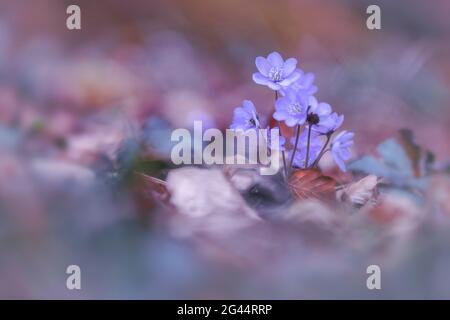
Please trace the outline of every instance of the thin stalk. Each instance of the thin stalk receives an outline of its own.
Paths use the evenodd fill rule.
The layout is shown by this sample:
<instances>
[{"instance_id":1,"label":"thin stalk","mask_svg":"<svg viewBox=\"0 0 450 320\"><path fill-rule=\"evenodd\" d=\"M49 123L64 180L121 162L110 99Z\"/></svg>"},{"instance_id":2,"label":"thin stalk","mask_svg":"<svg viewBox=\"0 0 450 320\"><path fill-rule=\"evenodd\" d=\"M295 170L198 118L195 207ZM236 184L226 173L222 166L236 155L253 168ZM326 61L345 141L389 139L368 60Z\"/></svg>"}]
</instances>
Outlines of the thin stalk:
<instances>
[{"instance_id":1,"label":"thin stalk","mask_svg":"<svg viewBox=\"0 0 450 320\"><path fill-rule=\"evenodd\" d=\"M288 173L286 165L286 160L285 153L286 152L282 151L282 157L284 168L285 179L289 178L288 177Z\"/></svg>"},{"instance_id":2,"label":"thin stalk","mask_svg":"<svg viewBox=\"0 0 450 320\"><path fill-rule=\"evenodd\" d=\"M297 125L297 129L295 142L293 151L291 156L289 169L291 172L292 168L295 154L296 153L299 139L300 133L300 125Z\"/></svg>"},{"instance_id":3,"label":"thin stalk","mask_svg":"<svg viewBox=\"0 0 450 320\"><path fill-rule=\"evenodd\" d=\"M306 160L305 164L305 168L309 167L308 166L309 160L310 144L311 130L312 125L310 124L308 128L307 146Z\"/></svg>"},{"instance_id":4,"label":"thin stalk","mask_svg":"<svg viewBox=\"0 0 450 320\"><path fill-rule=\"evenodd\" d=\"M327 139L324 145L318 155L315 161L313 162L312 167L316 167L318 164L318 163L327 150L325 150L328 145L328 144L331 139L331 135L327 135Z\"/></svg>"},{"instance_id":5,"label":"thin stalk","mask_svg":"<svg viewBox=\"0 0 450 320\"><path fill-rule=\"evenodd\" d=\"M284 170L285 178L286 180L288 177L288 173L287 169L286 160L285 151L282 151L282 157ZM279 129L279 132L281 136L281 126L279 121L277 121ZM275 103L278 98L278 91L275 91Z\"/></svg>"}]
</instances>

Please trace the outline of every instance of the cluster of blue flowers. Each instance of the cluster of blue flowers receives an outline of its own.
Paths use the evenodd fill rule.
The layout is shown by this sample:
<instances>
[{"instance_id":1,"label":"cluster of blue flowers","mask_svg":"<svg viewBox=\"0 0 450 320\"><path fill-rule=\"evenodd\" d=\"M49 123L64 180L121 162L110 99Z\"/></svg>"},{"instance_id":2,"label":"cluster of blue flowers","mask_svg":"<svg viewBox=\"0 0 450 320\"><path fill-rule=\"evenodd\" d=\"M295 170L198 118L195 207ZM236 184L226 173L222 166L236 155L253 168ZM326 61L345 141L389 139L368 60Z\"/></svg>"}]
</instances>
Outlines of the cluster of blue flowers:
<instances>
[{"instance_id":1,"label":"cluster of blue flowers","mask_svg":"<svg viewBox=\"0 0 450 320\"><path fill-rule=\"evenodd\" d=\"M287 142L284 137L280 136L280 147L283 155L285 171L287 167L286 158L291 161L287 162L291 168L312 168L317 166L320 159L327 151L331 151L334 160L342 171L346 171L345 161L351 157L351 150L354 133L343 130L332 139L332 135L342 124L345 117L334 112L328 103L319 102L314 95L317 91L317 87L313 84L315 76L311 73L306 73L297 67L297 61L294 57L284 61L281 55L276 52L272 52L266 57L257 57L255 62L258 72L253 74L254 82L266 86L275 91L275 111L272 117L279 122L284 122L287 127L295 127L296 133L294 137ZM249 100L245 100L242 105L234 110L234 116L230 128L236 130L257 130L261 128L260 118L253 103ZM281 130L277 127L270 130Z\"/></svg>"}]
</instances>

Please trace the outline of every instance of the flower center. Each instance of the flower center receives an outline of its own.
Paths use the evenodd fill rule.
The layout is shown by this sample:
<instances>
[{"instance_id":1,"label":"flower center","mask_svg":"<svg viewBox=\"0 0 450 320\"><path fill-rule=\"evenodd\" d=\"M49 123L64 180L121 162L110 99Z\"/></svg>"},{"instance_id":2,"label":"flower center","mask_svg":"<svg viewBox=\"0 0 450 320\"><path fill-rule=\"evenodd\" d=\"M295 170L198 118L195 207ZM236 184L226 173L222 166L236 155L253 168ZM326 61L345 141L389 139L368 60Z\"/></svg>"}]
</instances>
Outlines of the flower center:
<instances>
[{"instance_id":1,"label":"flower center","mask_svg":"<svg viewBox=\"0 0 450 320\"><path fill-rule=\"evenodd\" d=\"M289 113L294 115L297 114L301 113L302 109L300 105L297 103L295 103L289 106Z\"/></svg>"},{"instance_id":2,"label":"flower center","mask_svg":"<svg viewBox=\"0 0 450 320\"><path fill-rule=\"evenodd\" d=\"M250 118L247 123L253 127L255 127L259 125L259 118L257 114L256 117L257 118Z\"/></svg>"},{"instance_id":3,"label":"flower center","mask_svg":"<svg viewBox=\"0 0 450 320\"><path fill-rule=\"evenodd\" d=\"M317 125L319 123L320 119L318 115L314 113L309 113L311 114L308 114L307 118L307 122L312 125Z\"/></svg>"},{"instance_id":4,"label":"flower center","mask_svg":"<svg viewBox=\"0 0 450 320\"><path fill-rule=\"evenodd\" d=\"M282 68L274 67L273 66L269 72L269 77L274 81L278 81L282 80Z\"/></svg>"}]
</instances>

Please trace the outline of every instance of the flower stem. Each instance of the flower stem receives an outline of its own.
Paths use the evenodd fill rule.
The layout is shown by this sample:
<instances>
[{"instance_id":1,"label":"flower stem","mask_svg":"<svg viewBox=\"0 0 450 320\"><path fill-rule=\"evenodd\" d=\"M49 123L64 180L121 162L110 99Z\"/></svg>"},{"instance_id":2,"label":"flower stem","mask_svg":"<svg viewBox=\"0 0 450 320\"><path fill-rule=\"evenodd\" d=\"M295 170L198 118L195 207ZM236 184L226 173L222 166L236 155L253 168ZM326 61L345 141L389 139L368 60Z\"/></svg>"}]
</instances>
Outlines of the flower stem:
<instances>
[{"instance_id":1,"label":"flower stem","mask_svg":"<svg viewBox=\"0 0 450 320\"><path fill-rule=\"evenodd\" d=\"M292 152L292 156L291 156L289 169L291 172L292 168L295 154L296 153L299 139L300 133L300 125L297 125L296 137L293 151Z\"/></svg>"},{"instance_id":2,"label":"flower stem","mask_svg":"<svg viewBox=\"0 0 450 320\"><path fill-rule=\"evenodd\" d=\"M308 166L309 160L310 144L311 130L312 125L311 124L308 126L308 130L307 145L307 150L306 155L305 168L309 167Z\"/></svg>"},{"instance_id":3,"label":"flower stem","mask_svg":"<svg viewBox=\"0 0 450 320\"><path fill-rule=\"evenodd\" d=\"M331 138L331 136L329 133L327 136L327 139L324 145L318 155L317 158L312 165L312 167L317 167L318 165L318 163L322 157L326 152L327 151L326 148L327 147L329 142Z\"/></svg>"},{"instance_id":4,"label":"flower stem","mask_svg":"<svg viewBox=\"0 0 450 320\"><path fill-rule=\"evenodd\" d=\"M288 174L286 164L286 160L285 153L286 152L282 151L282 157L284 169L285 179L289 178L288 177Z\"/></svg>"},{"instance_id":5,"label":"flower stem","mask_svg":"<svg viewBox=\"0 0 450 320\"><path fill-rule=\"evenodd\" d=\"M286 180L288 177L288 173L287 169L286 160L285 151L282 151L282 157L284 170L285 178ZM281 126L279 121L277 121L279 129L279 132L281 136ZM278 98L278 91L275 91L275 103Z\"/></svg>"}]
</instances>

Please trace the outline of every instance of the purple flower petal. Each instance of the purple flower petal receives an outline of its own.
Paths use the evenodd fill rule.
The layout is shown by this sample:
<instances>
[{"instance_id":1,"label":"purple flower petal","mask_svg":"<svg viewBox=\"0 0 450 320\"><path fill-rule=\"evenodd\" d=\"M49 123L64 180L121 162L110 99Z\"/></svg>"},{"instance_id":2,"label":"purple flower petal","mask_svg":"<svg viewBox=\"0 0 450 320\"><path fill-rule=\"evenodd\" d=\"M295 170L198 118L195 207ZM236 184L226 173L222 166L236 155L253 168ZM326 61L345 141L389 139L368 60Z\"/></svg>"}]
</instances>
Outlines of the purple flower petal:
<instances>
[{"instance_id":1,"label":"purple flower petal","mask_svg":"<svg viewBox=\"0 0 450 320\"><path fill-rule=\"evenodd\" d=\"M254 73L252 77L253 81L258 84L265 85L270 85L268 84L272 82L268 79L269 78L263 76L262 74L258 72L259 73Z\"/></svg>"},{"instance_id":2,"label":"purple flower petal","mask_svg":"<svg viewBox=\"0 0 450 320\"><path fill-rule=\"evenodd\" d=\"M250 129L255 129L259 128L260 123L259 122L259 118L256 111L254 104L249 100L244 100L242 106L243 107L238 107L234 109L233 116L233 121L229 128L236 130L242 130L246 131Z\"/></svg>"},{"instance_id":3,"label":"purple flower petal","mask_svg":"<svg viewBox=\"0 0 450 320\"><path fill-rule=\"evenodd\" d=\"M335 156L334 155L334 159L336 163L340 169L341 171L346 172L346 167L344 162L341 157Z\"/></svg>"},{"instance_id":4,"label":"purple flower petal","mask_svg":"<svg viewBox=\"0 0 450 320\"><path fill-rule=\"evenodd\" d=\"M244 110L250 114L256 114L256 109L253 103L249 100L244 100L242 105Z\"/></svg>"},{"instance_id":5,"label":"purple flower petal","mask_svg":"<svg viewBox=\"0 0 450 320\"><path fill-rule=\"evenodd\" d=\"M293 127L298 124L297 123L298 121L293 118L290 117L285 120L285 124L289 127Z\"/></svg>"},{"instance_id":6,"label":"purple flower petal","mask_svg":"<svg viewBox=\"0 0 450 320\"><path fill-rule=\"evenodd\" d=\"M269 82L267 85L273 90L277 90L276 91L281 89L281 86L278 84L273 82Z\"/></svg>"},{"instance_id":7,"label":"purple flower petal","mask_svg":"<svg viewBox=\"0 0 450 320\"><path fill-rule=\"evenodd\" d=\"M289 86L300 78L300 74L296 72L292 72L288 77L278 83L282 86L286 86L285 87Z\"/></svg>"},{"instance_id":8,"label":"purple flower petal","mask_svg":"<svg viewBox=\"0 0 450 320\"><path fill-rule=\"evenodd\" d=\"M331 146L332 156L336 163L342 171L346 172L345 161L351 158L351 153L350 149L353 144L353 140L354 134L353 132L342 131L334 138Z\"/></svg>"},{"instance_id":9,"label":"purple flower petal","mask_svg":"<svg viewBox=\"0 0 450 320\"><path fill-rule=\"evenodd\" d=\"M282 56L277 52L273 52L268 55L267 59L270 64L275 67L279 67L279 68L283 67L284 62Z\"/></svg>"},{"instance_id":10,"label":"purple flower petal","mask_svg":"<svg viewBox=\"0 0 450 320\"><path fill-rule=\"evenodd\" d=\"M290 75L296 70L297 60L294 58L289 58L284 62L283 69L283 73L284 77L288 77Z\"/></svg>"},{"instance_id":11,"label":"purple flower petal","mask_svg":"<svg viewBox=\"0 0 450 320\"><path fill-rule=\"evenodd\" d=\"M257 57L255 61L256 66L259 71L263 76L268 77L269 72L272 66L271 65L267 60L266 58L262 57Z\"/></svg>"},{"instance_id":12,"label":"purple flower petal","mask_svg":"<svg viewBox=\"0 0 450 320\"><path fill-rule=\"evenodd\" d=\"M331 114L332 109L330 105L327 103L319 103L316 112L319 116L325 116Z\"/></svg>"}]
</instances>

